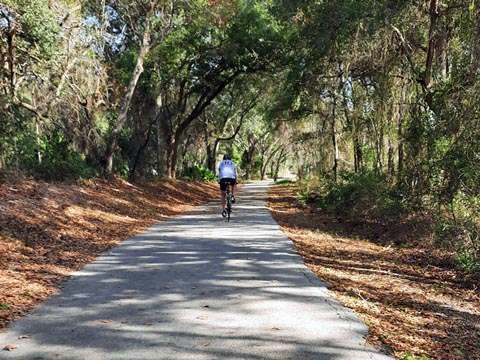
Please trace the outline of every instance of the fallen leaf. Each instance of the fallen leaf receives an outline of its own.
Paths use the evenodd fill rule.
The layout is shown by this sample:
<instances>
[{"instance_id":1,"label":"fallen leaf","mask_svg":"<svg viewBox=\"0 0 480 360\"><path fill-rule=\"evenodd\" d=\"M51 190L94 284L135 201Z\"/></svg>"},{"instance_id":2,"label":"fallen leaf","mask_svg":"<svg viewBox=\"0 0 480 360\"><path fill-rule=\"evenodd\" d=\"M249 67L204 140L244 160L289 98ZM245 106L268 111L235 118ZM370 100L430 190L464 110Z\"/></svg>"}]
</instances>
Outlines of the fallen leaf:
<instances>
[{"instance_id":1,"label":"fallen leaf","mask_svg":"<svg viewBox=\"0 0 480 360\"><path fill-rule=\"evenodd\" d=\"M211 345L211 343L205 343L201 345L203 347L207 347Z\"/></svg>"},{"instance_id":2,"label":"fallen leaf","mask_svg":"<svg viewBox=\"0 0 480 360\"><path fill-rule=\"evenodd\" d=\"M109 319L104 319L102 320L95 320L98 322L106 323L110 323L113 321Z\"/></svg>"},{"instance_id":3,"label":"fallen leaf","mask_svg":"<svg viewBox=\"0 0 480 360\"><path fill-rule=\"evenodd\" d=\"M273 327L270 329L275 330L277 330L275 331L281 330L281 329L277 327Z\"/></svg>"},{"instance_id":4,"label":"fallen leaf","mask_svg":"<svg viewBox=\"0 0 480 360\"><path fill-rule=\"evenodd\" d=\"M10 345L5 346L3 349L3 350L10 351L14 349L18 348L18 346L10 344Z\"/></svg>"}]
</instances>

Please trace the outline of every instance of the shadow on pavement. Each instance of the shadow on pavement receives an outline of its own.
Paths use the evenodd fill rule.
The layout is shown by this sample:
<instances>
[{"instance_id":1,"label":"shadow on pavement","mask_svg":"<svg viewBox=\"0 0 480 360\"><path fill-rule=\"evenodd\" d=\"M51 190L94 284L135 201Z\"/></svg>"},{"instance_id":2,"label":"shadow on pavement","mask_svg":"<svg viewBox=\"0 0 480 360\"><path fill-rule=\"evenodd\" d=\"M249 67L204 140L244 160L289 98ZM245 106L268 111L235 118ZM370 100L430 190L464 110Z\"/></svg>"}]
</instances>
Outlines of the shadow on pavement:
<instances>
[{"instance_id":1,"label":"shadow on pavement","mask_svg":"<svg viewBox=\"0 0 480 360\"><path fill-rule=\"evenodd\" d=\"M218 214L218 204L208 204L178 218L165 221L130 239L73 275L62 292L38 307L31 315L11 325L6 334L0 334L0 347L12 342L20 347L10 352L0 352L0 359L277 359L387 359L364 345L365 325L326 296L325 286L310 274L292 248L291 242L286 239L264 205L265 184L245 186L238 194L232 222L227 223ZM30 335L23 339L17 339L22 335Z\"/></svg>"}]
</instances>

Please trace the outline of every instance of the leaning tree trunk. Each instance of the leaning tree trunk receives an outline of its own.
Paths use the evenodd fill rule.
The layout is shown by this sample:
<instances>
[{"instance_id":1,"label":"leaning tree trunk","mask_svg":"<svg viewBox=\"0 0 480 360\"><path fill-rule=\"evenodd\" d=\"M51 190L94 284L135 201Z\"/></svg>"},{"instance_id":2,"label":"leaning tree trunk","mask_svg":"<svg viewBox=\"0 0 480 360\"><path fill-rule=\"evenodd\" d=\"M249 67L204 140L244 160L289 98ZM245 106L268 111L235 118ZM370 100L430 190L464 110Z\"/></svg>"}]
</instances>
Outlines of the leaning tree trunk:
<instances>
[{"instance_id":1,"label":"leaning tree trunk","mask_svg":"<svg viewBox=\"0 0 480 360\"><path fill-rule=\"evenodd\" d=\"M274 171L272 175L274 181L275 183L278 179L280 168L281 164L286 160L287 156L285 149L281 148L280 152L274 166Z\"/></svg>"},{"instance_id":2,"label":"leaning tree trunk","mask_svg":"<svg viewBox=\"0 0 480 360\"><path fill-rule=\"evenodd\" d=\"M149 41L150 37L150 24L147 20L147 25L143 35L142 44L133 74L131 78L125 95L122 101L116 124L109 138L104 156L103 157L104 175L107 177L111 176L113 172L113 163L115 151L117 146L120 133L123 127L126 122L128 113L136 86L140 77L144 70L143 66L146 56L150 49L150 45Z\"/></svg>"}]
</instances>

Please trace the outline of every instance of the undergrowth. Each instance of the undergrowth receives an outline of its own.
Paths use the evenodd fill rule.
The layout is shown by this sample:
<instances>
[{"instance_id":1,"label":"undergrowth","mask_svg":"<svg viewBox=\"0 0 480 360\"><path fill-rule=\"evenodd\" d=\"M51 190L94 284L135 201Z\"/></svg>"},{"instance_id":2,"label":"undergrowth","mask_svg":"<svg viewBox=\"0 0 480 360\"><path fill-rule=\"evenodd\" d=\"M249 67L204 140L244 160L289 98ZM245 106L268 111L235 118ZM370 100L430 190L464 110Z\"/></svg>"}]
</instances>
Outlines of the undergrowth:
<instances>
[{"instance_id":1,"label":"undergrowth","mask_svg":"<svg viewBox=\"0 0 480 360\"><path fill-rule=\"evenodd\" d=\"M324 210L330 210L348 219L369 218L384 222L394 221L407 212L401 195L384 177L374 173L367 173L358 175L345 175L337 182L327 178L311 178L299 181L300 188L297 194L301 203L305 204L309 203L318 206Z\"/></svg>"},{"instance_id":2,"label":"undergrowth","mask_svg":"<svg viewBox=\"0 0 480 360\"><path fill-rule=\"evenodd\" d=\"M475 276L480 275L480 199L470 197L460 194L447 206L431 200L424 203L421 208L412 201L412 196L407 193L402 193L394 181L383 175L373 172L368 172L360 174L349 174L342 176L336 182L328 178L308 177L297 182L298 186L297 195L299 202L304 205L314 206L326 211L330 211L345 220L351 220L357 222L374 222L386 225L403 222L408 216L422 213L427 214L434 219L433 228L429 230L436 240L437 244L446 250L454 252L456 256L458 269Z\"/></svg>"}]
</instances>

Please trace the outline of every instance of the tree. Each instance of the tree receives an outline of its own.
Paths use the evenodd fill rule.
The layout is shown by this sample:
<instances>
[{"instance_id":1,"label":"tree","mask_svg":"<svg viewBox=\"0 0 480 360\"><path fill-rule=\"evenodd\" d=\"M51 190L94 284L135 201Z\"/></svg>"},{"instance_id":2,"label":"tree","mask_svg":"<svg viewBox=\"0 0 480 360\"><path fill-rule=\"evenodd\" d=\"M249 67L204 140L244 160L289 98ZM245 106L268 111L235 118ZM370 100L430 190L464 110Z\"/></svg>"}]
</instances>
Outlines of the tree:
<instances>
[{"instance_id":1,"label":"tree","mask_svg":"<svg viewBox=\"0 0 480 360\"><path fill-rule=\"evenodd\" d=\"M51 149L59 138L65 145L57 148L88 154L95 151L96 125L95 112L105 106L105 70L93 55L90 29L83 27L79 4L73 2L51 1L47 2L39 0L28 2L14 0L1 5L0 12L3 19L0 26L2 33L1 41L6 40L0 47L0 57L9 65L0 69L0 79L2 111L0 117L2 132L0 155L0 166L13 166L29 173L34 173L43 166L48 166ZM54 132L61 135L55 140Z\"/></svg>"},{"instance_id":2,"label":"tree","mask_svg":"<svg viewBox=\"0 0 480 360\"><path fill-rule=\"evenodd\" d=\"M134 93L141 75L144 70L144 63L148 53L163 42L168 32L178 20L182 2L173 0L160 2L149 0L132 2L126 2L120 0L111 2L107 5L94 2L89 6L88 10L101 21L107 21L107 28L110 32L112 38L107 38L111 53L121 53L132 46L136 49L136 61L129 78L127 87L123 92L115 122L108 138L105 151L102 160L105 176L111 176L113 171L113 161L120 133L126 122Z\"/></svg>"},{"instance_id":3,"label":"tree","mask_svg":"<svg viewBox=\"0 0 480 360\"><path fill-rule=\"evenodd\" d=\"M59 34L62 28L56 21L56 13L48 7L48 2L41 0L31 1L13 0L0 4L0 58L5 65L0 70L1 99L0 104L3 111L0 117L1 142L0 149L0 167L5 165L7 154L16 146L17 134L28 127L28 118L33 115L37 122L45 117L47 109L40 107L36 101L35 91L46 82L49 86L47 79L49 65L52 65L59 45Z\"/></svg>"},{"instance_id":4,"label":"tree","mask_svg":"<svg viewBox=\"0 0 480 360\"><path fill-rule=\"evenodd\" d=\"M256 103L255 94L249 94L254 96L249 99L247 94L242 96L242 92L249 92L242 86L236 93L230 91L219 97L214 105L212 110L205 113L202 121L205 127L205 139L207 158L207 168L215 173L217 156L221 142L230 142L234 141L241 129L246 118ZM221 111L217 106L217 102L221 109Z\"/></svg>"},{"instance_id":5,"label":"tree","mask_svg":"<svg viewBox=\"0 0 480 360\"><path fill-rule=\"evenodd\" d=\"M271 68L281 52L277 46L282 40L282 28L270 14L267 3L255 3L253 7L247 0L228 3L236 5L226 11L221 7L224 16L217 26L212 28L209 14L213 10L209 9L197 13L198 17L197 21L192 21L191 26L172 33L163 47L160 47L153 58L154 64L167 64L162 68L158 69L159 89L162 93L164 111L162 117L166 150L166 172L168 177L175 177L179 143L188 127L211 105L214 100L241 78L266 71ZM214 7L213 16L215 16L217 8Z\"/></svg>"}]
</instances>

